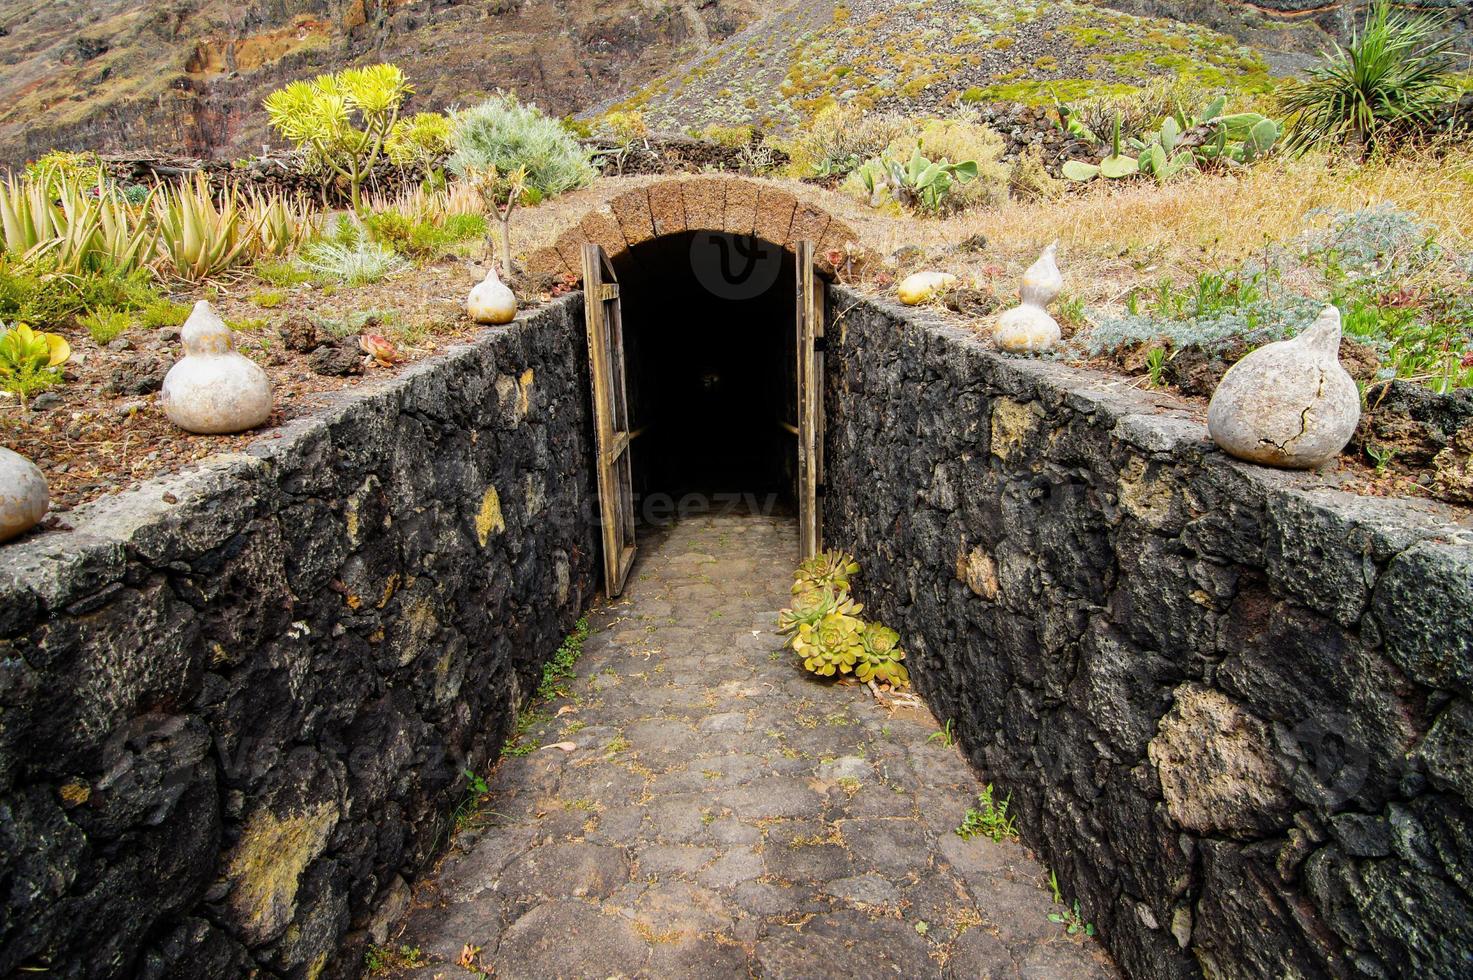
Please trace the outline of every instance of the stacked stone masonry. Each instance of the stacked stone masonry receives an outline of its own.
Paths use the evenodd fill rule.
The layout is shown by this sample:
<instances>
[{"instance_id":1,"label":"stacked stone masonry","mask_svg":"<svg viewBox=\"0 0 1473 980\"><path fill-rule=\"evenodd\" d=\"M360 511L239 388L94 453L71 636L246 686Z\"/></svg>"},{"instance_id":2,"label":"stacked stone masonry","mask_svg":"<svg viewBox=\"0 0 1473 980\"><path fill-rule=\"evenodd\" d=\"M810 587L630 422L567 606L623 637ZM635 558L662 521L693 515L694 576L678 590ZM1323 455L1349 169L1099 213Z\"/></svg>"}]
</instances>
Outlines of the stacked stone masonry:
<instances>
[{"instance_id":1,"label":"stacked stone masonry","mask_svg":"<svg viewBox=\"0 0 1473 980\"><path fill-rule=\"evenodd\" d=\"M836 289L835 308L848 311L829 333L827 544L852 550L864 568L857 597L905 638L913 674L938 718L954 720L970 759L1012 799L1022 833L1092 920L1127 974L1136 977L1468 977L1473 969L1473 530L1467 512L1332 491L1315 475L1288 474L1232 461L1210 447L1200 420L1109 378L1046 361L1003 359L967 332Z\"/></svg>"},{"instance_id":2,"label":"stacked stone masonry","mask_svg":"<svg viewBox=\"0 0 1473 980\"><path fill-rule=\"evenodd\" d=\"M953 720L973 763L1011 799L1021 829L1130 976L1473 976L1473 763L1473 537L1467 512L1330 491L1319 477L1236 464L1209 447L1200 419L1096 373L998 355L966 331L835 288L828 340L827 539L861 560L860 599L904 636L914 677L939 718ZM595 532L581 298L576 294L270 434L251 450L65 514L68 525L0 550L0 977L42 965L55 977L352 976L407 900L408 882L442 851L465 776L494 759L542 664L594 593ZM723 226L790 243L795 226L832 243L836 223L758 185L696 179L614 200L608 216L627 243L713 219L716 198L690 186L719 186ZM602 218L579 227L612 236Z\"/></svg>"},{"instance_id":3,"label":"stacked stone masonry","mask_svg":"<svg viewBox=\"0 0 1473 980\"><path fill-rule=\"evenodd\" d=\"M526 263L529 273L540 280L561 277L581 278L582 246L586 243L598 244L611 258L659 237L690 232L711 232L756 237L790 249L805 240L815 243L819 267L832 272L832 257L857 248L860 238L850 226L820 208L776 187L735 177L705 176L660 181L620 194L564 232L554 244L534 251Z\"/></svg>"},{"instance_id":4,"label":"stacked stone masonry","mask_svg":"<svg viewBox=\"0 0 1473 980\"><path fill-rule=\"evenodd\" d=\"M408 898L406 881L442 850L467 769L485 771L551 653L592 596L595 552L581 297L573 296L389 380L345 394L338 405L196 472L160 481L65 515L70 528L9 545L0 554L0 977L43 966L50 977L237 977L253 971L293 977L357 975L367 941Z\"/></svg>"}]
</instances>

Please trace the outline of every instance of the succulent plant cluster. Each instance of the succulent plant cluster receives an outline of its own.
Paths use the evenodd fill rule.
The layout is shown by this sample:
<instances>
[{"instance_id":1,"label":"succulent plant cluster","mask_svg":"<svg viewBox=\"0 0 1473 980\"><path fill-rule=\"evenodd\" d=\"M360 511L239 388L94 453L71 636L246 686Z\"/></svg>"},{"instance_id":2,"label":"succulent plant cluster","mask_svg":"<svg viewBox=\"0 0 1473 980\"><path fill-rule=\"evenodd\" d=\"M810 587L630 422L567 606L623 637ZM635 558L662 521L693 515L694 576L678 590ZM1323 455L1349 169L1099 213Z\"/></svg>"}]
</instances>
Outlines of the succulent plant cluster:
<instances>
[{"instance_id":1,"label":"succulent plant cluster","mask_svg":"<svg viewBox=\"0 0 1473 980\"><path fill-rule=\"evenodd\" d=\"M863 606L852 599L849 592L850 578L858 573L859 565L848 555L836 550L821 553L803 561L796 570L792 606L779 614L779 630L788 636L788 643L808 671L826 677L852 674L865 683L882 683L896 689L908 686L909 678L897 632L877 622L862 620Z\"/></svg>"}]
</instances>

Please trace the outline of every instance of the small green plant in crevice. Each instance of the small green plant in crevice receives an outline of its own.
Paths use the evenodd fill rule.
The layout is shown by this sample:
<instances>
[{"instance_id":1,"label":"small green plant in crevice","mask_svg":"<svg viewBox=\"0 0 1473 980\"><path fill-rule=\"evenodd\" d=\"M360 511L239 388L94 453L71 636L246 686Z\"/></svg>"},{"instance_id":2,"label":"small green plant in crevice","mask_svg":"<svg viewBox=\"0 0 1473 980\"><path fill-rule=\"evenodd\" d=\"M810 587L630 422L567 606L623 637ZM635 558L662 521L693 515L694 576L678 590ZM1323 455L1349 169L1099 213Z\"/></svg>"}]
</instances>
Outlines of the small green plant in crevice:
<instances>
[{"instance_id":1,"label":"small green plant in crevice","mask_svg":"<svg viewBox=\"0 0 1473 980\"><path fill-rule=\"evenodd\" d=\"M1083 918L1080 904L1077 899L1070 904L1064 901L1055 871L1050 870L1049 883L1054 904L1064 908L1063 912L1051 912L1048 917L1051 922L1065 926L1069 935L1083 934L1090 937L1095 936L1095 927Z\"/></svg>"},{"instance_id":2,"label":"small green plant in crevice","mask_svg":"<svg viewBox=\"0 0 1473 980\"><path fill-rule=\"evenodd\" d=\"M938 743L945 748L952 748L956 743L954 728L954 719L948 719L940 730L931 734L927 739L927 743Z\"/></svg>"},{"instance_id":3,"label":"small green plant in crevice","mask_svg":"<svg viewBox=\"0 0 1473 980\"><path fill-rule=\"evenodd\" d=\"M550 720L553 715L533 708L529 708L518 713L515 726L503 749L503 754L515 757L523 757L537 750L539 746L528 739L528 733L533 726Z\"/></svg>"},{"instance_id":4,"label":"small green plant in crevice","mask_svg":"<svg viewBox=\"0 0 1473 980\"><path fill-rule=\"evenodd\" d=\"M1150 387L1161 388L1165 386L1164 369L1168 359L1167 352L1164 347L1156 347L1147 352L1146 359L1146 364L1148 375L1148 383Z\"/></svg>"},{"instance_id":5,"label":"small green plant in crevice","mask_svg":"<svg viewBox=\"0 0 1473 980\"><path fill-rule=\"evenodd\" d=\"M574 676L574 668L582 653L583 645L589 634L588 620L584 617L578 620L572 632L567 636L549 661L544 666L536 697L542 700L567 696L568 690L564 682Z\"/></svg>"},{"instance_id":6,"label":"small green plant in crevice","mask_svg":"<svg viewBox=\"0 0 1473 980\"><path fill-rule=\"evenodd\" d=\"M962 822L954 832L964 840L970 840L979 835L984 835L996 843L1017 840L1018 834L1015 818L1009 816L1010 795L999 801L995 800L993 785L988 783L978 797L978 808L967 808Z\"/></svg>"},{"instance_id":7,"label":"small green plant in crevice","mask_svg":"<svg viewBox=\"0 0 1473 980\"><path fill-rule=\"evenodd\" d=\"M413 969L425 966L428 962L420 948L408 945L391 946L387 945L371 945L365 953L364 966L367 973L371 975L402 969Z\"/></svg>"}]
</instances>

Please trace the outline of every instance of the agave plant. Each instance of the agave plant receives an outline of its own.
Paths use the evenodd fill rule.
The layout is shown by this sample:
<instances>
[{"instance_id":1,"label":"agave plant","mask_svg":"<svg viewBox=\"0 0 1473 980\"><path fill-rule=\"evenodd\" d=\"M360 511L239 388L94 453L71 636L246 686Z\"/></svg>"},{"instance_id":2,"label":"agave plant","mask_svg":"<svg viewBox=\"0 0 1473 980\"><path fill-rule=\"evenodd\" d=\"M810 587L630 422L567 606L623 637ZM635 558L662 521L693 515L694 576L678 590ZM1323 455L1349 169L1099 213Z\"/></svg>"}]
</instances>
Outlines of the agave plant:
<instances>
[{"instance_id":1,"label":"agave plant","mask_svg":"<svg viewBox=\"0 0 1473 980\"><path fill-rule=\"evenodd\" d=\"M185 281L198 282L224 272L249 258L250 249L255 239L255 229L250 225L240 193L233 186L226 190L218 204L207 179L200 174L195 179L176 188L168 189L155 196L153 209L158 228L158 247L165 272Z\"/></svg>"},{"instance_id":2,"label":"agave plant","mask_svg":"<svg viewBox=\"0 0 1473 980\"><path fill-rule=\"evenodd\" d=\"M283 256L295 250L312 237L316 230L312 209L303 202L291 200L282 195L252 192L245 206L244 221L255 233L254 251L257 256Z\"/></svg>"}]
</instances>

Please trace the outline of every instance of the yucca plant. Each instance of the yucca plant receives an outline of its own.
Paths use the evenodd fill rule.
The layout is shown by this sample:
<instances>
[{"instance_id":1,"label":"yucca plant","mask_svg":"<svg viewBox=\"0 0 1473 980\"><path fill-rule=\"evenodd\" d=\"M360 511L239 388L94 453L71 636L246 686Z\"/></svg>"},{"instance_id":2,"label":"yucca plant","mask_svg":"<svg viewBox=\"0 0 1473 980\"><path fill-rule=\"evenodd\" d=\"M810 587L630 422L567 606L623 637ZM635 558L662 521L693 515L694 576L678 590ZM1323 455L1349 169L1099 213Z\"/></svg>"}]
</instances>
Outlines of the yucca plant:
<instances>
[{"instance_id":1,"label":"yucca plant","mask_svg":"<svg viewBox=\"0 0 1473 980\"><path fill-rule=\"evenodd\" d=\"M201 175L177 188L168 188L154 197L153 209L158 231L158 247L164 272L189 282L198 282L224 272L247 259L255 238L255 228L250 224L240 193L233 187L228 188L218 202L207 179Z\"/></svg>"},{"instance_id":2,"label":"yucca plant","mask_svg":"<svg viewBox=\"0 0 1473 980\"><path fill-rule=\"evenodd\" d=\"M1451 35L1440 18L1393 9L1385 0L1376 0L1346 47L1338 44L1323 54L1323 62L1309 69L1307 78L1287 85L1282 105L1294 115L1287 142L1290 149L1300 153L1318 145L1344 141L1366 157L1389 127L1401 124L1426 125L1437 108L1455 94L1449 81L1454 62Z\"/></svg>"}]
</instances>

